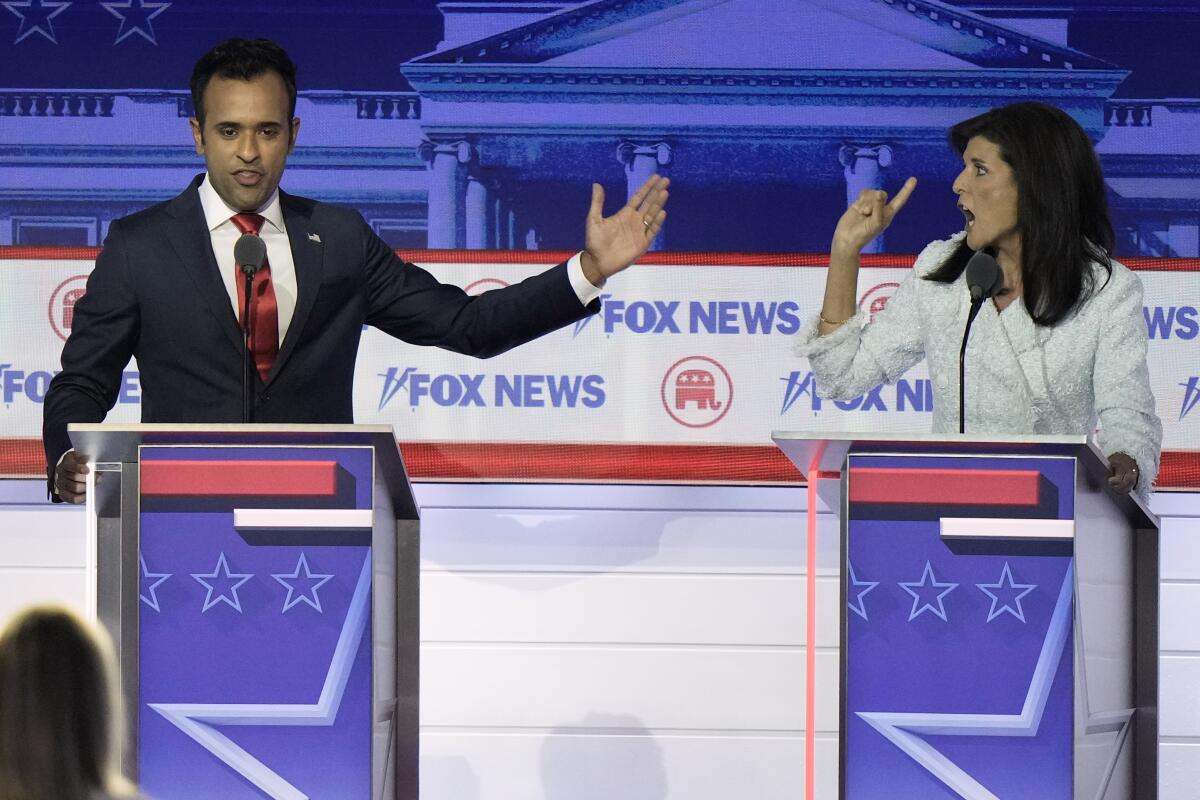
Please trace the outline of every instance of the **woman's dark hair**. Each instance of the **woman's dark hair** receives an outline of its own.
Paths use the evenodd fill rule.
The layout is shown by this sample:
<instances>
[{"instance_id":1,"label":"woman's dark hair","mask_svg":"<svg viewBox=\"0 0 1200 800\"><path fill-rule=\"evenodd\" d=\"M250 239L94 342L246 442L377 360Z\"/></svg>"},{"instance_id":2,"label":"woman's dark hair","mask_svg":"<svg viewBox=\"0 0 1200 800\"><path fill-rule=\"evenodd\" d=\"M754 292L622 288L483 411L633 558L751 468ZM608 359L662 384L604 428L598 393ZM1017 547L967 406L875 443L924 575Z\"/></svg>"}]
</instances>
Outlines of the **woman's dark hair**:
<instances>
[{"instance_id":1,"label":"woman's dark hair","mask_svg":"<svg viewBox=\"0 0 1200 800\"><path fill-rule=\"evenodd\" d=\"M203 128L205 113L203 102L204 91L213 77L250 81L270 71L276 72L282 79L287 89L289 100L288 120L294 117L296 101L296 66L282 47L267 38L252 39L230 38L218 44L198 60L191 76L190 87L195 116Z\"/></svg>"},{"instance_id":2,"label":"woman's dark hair","mask_svg":"<svg viewBox=\"0 0 1200 800\"><path fill-rule=\"evenodd\" d=\"M1018 190L1017 230L1021 241L1023 301L1035 324L1053 326L1064 319L1095 289L1092 262L1098 262L1112 274L1109 256L1114 244L1114 232L1109 218L1103 173L1091 142L1079 124L1060 108L1037 102L1022 102L994 109L954 125L947 134L950 144L961 156L971 138L982 137L998 146L1001 158L1011 167ZM972 253L964 240L944 263L926 277L930 280L949 283L959 279Z\"/></svg>"},{"instance_id":3,"label":"woman's dark hair","mask_svg":"<svg viewBox=\"0 0 1200 800\"><path fill-rule=\"evenodd\" d=\"M124 708L117 688L111 648L105 634L80 620L70 611L53 607L35 607L16 616L0 635L0 800L93 800L97 797L133 796L132 788L119 773Z\"/></svg>"}]
</instances>

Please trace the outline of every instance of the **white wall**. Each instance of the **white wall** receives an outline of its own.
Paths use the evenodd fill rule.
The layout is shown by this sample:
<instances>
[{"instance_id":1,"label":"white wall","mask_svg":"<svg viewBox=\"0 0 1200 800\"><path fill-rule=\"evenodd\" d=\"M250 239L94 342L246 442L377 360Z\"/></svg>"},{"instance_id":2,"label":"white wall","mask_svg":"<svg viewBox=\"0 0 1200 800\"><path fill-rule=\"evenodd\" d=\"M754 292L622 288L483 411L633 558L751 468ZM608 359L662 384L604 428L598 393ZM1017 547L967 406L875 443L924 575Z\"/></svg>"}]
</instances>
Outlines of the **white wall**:
<instances>
[{"instance_id":1,"label":"white wall","mask_svg":"<svg viewBox=\"0 0 1200 800\"><path fill-rule=\"evenodd\" d=\"M796 798L802 795L804 776L804 491L795 489L663 487L427 487L423 487L424 527L422 708L422 797L450 800L530 798ZM837 576L821 587L834 624L828 626L827 691L819 712L828 750L836 741L836 634ZM829 769L821 797L836 795L835 773ZM828 556L836 560L835 535Z\"/></svg>"},{"instance_id":2,"label":"white wall","mask_svg":"<svg viewBox=\"0 0 1200 800\"><path fill-rule=\"evenodd\" d=\"M1200 606L1200 495L1158 495L1152 508L1162 516L1160 556L1160 798L1181 799L1200 797L1200 638L1200 624L1196 621Z\"/></svg>"},{"instance_id":3,"label":"white wall","mask_svg":"<svg viewBox=\"0 0 1200 800\"><path fill-rule=\"evenodd\" d=\"M423 513L422 626L422 800L558 800L752 797L759 800L803 797L805 652L804 625L805 498L803 489L745 487L578 486L423 484L416 486ZM1159 495L1154 508L1165 517L1162 537L1161 798L1193 800L1200 773L1200 630L1193 621L1200 602L1200 495ZM54 599L83 608L83 519L80 509L44 506L37 481L0 481L0 619L31 601ZM837 675L837 535L832 517L823 513L818 545L817 798L836 797Z\"/></svg>"}]
</instances>

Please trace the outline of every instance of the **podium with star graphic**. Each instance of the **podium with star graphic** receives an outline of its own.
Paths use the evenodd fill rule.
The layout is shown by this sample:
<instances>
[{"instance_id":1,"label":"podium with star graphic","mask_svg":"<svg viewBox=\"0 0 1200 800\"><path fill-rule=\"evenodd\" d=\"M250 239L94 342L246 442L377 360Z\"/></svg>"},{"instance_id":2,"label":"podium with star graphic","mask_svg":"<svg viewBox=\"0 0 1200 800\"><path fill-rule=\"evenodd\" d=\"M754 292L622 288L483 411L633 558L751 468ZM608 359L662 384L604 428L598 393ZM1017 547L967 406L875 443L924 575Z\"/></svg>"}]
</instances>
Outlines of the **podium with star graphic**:
<instances>
[{"instance_id":1,"label":"podium with star graphic","mask_svg":"<svg viewBox=\"0 0 1200 800\"><path fill-rule=\"evenodd\" d=\"M71 425L72 443L95 462L88 511L89 564L94 567L96 614L113 635L118 652L133 741L128 766L145 793L160 800L192 798L412 798L418 793L419 514L390 425Z\"/></svg>"},{"instance_id":2,"label":"podium with star graphic","mask_svg":"<svg viewBox=\"0 0 1200 800\"><path fill-rule=\"evenodd\" d=\"M839 796L851 800L866 798L1153 798L1157 792L1157 521L1136 497L1114 494L1107 486L1107 461L1086 437L1021 436L975 440L946 435L822 434L775 432L774 441L810 481L810 533L816 531L817 495L839 517L839 676L809 675L810 686L837 687L840 702L837 723ZM807 571L819 581L817 564Z\"/></svg>"}]
</instances>

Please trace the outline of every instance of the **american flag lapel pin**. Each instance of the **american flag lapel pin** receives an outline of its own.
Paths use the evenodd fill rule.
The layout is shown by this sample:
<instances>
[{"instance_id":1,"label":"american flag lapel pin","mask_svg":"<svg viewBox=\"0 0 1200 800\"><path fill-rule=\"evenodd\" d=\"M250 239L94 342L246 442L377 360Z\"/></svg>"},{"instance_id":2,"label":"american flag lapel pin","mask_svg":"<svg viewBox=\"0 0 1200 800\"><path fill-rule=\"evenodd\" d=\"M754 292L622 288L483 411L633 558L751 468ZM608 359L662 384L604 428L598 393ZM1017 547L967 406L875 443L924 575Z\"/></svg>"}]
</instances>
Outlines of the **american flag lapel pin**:
<instances>
[{"instance_id":1,"label":"american flag lapel pin","mask_svg":"<svg viewBox=\"0 0 1200 800\"><path fill-rule=\"evenodd\" d=\"M321 243L321 239L319 235L311 232L306 235L310 241L320 244Z\"/></svg>"}]
</instances>

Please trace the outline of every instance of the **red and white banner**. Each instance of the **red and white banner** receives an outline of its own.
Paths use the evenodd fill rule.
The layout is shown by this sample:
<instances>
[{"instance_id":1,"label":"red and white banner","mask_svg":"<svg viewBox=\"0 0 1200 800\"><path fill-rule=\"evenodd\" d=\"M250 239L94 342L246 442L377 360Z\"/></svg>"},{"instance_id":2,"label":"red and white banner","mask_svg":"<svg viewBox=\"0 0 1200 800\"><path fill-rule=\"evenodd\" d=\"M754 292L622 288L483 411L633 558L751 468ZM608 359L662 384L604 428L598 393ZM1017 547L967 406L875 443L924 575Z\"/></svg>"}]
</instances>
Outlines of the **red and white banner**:
<instances>
[{"instance_id":1,"label":"red and white banner","mask_svg":"<svg viewBox=\"0 0 1200 800\"><path fill-rule=\"evenodd\" d=\"M741 254L659 254L615 278L605 288L601 313L496 358L480 360L402 343L372 329L364 331L354 382L355 420L392 425L417 476L615 480L725 479L773 481L797 478L770 444L770 430L924 432L930 428L932 396L923 363L894 385L881 387L848 404L822 400L805 360L791 353L796 332L818 311L824 285L826 257ZM5 288L0 319L0 471L10 474L40 473L41 404L97 250L0 248L0 280ZM1200 327L1200 260L1140 259L1133 262L1145 286L1145 315L1151 337L1150 372L1165 435L1162 486L1200 486L1200 360L1195 356ZM475 292L518 281L565 257L567 253L432 252L404 253L443 280ZM860 286L862 308L881 309L913 261L912 256L865 256ZM112 420L136 421L140 415L136 364L130 364Z\"/></svg>"}]
</instances>

